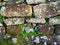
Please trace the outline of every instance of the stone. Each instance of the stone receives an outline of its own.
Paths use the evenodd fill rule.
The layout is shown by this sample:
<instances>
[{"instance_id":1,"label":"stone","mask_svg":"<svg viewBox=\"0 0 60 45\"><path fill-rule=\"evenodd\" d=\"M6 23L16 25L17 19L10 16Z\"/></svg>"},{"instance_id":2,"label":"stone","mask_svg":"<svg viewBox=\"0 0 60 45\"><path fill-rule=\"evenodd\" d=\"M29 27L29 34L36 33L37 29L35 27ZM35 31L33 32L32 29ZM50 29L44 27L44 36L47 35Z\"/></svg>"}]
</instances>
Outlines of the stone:
<instances>
[{"instance_id":1,"label":"stone","mask_svg":"<svg viewBox=\"0 0 60 45\"><path fill-rule=\"evenodd\" d=\"M5 33L5 29L2 25L2 27L0 27L0 35L4 35Z\"/></svg>"},{"instance_id":2,"label":"stone","mask_svg":"<svg viewBox=\"0 0 60 45\"><path fill-rule=\"evenodd\" d=\"M3 20L7 26L10 25L14 25L23 24L24 22L24 18L7 18Z\"/></svg>"},{"instance_id":3,"label":"stone","mask_svg":"<svg viewBox=\"0 0 60 45\"><path fill-rule=\"evenodd\" d=\"M2 16L9 17L18 17L31 16L32 14L32 7L29 5L27 5L23 3L21 4L16 4L10 5L3 7L5 6L1 7L0 13Z\"/></svg>"},{"instance_id":4,"label":"stone","mask_svg":"<svg viewBox=\"0 0 60 45\"><path fill-rule=\"evenodd\" d=\"M60 24L60 19L58 18L50 18L49 20L49 24L52 25Z\"/></svg>"},{"instance_id":5,"label":"stone","mask_svg":"<svg viewBox=\"0 0 60 45\"><path fill-rule=\"evenodd\" d=\"M38 5L37 5L33 7L34 12L35 16L35 17L40 18L49 18L57 15L58 14L58 10L57 6L51 4L43 3Z\"/></svg>"},{"instance_id":6,"label":"stone","mask_svg":"<svg viewBox=\"0 0 60 45\"><path fill-rule=\"evenodd\" d=\"M27 19L26 22L31 23L45 23L47 21L43 18L29 18L31 19Z\"/></svg>"},{"instance_id":7,"label":"stone","mask_svg":"<svg viewBox=\"0 0 60 45\"><path fill-rule=\"evenodd\" d=\"M27 0L25 1L29 4L37 4L46 2L46 0Z\"/></svg>"},{"instance_id":8,"label":"stone","mask_svg":"<svg viewBox=\"0 0 60 45\"><path fill-rule=\"evenodd\" d=\"M7 32L10 34L16 35L20 33L20 27L18 26L7 26Z\"/></svg>"},{"instance_id":9,"label":"stone","mask_svg":"<svg viewBox=\"0 0 60 45\"><path fill-rule=\"evenodd\" d=\"M40 33L45 35L49 35L53 34L54 30L49 24L49 26L43 25L39 25L41 24L38 25L35 27L35 31L40 32Z\"/></svg>"}]
</instances>

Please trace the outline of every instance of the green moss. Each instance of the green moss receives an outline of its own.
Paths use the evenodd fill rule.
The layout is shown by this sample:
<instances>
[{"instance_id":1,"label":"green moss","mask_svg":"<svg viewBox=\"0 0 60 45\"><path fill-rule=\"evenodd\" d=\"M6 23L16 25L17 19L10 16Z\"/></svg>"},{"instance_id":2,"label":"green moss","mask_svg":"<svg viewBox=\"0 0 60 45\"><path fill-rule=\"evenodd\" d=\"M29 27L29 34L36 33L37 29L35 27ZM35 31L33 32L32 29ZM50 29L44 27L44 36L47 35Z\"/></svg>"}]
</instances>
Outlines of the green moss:
<instances>
[{"instance_id":1,"label":"green moss","mask_svg":"<svg viewBox=\"0 0 60 45\"><path fill-rule=\"evenodd\" d=\"M20 26L21 28L25 26L24 24L19 24L19 28Z\"/></svg>"},{"instance_id":2,"label":"green moss","mask_svg":"<svg viewBox=\"0 0 60 45\"><path fill-rule=\"evenodd\" d=\"M4 16L0 16L0 20L4 20Z\"/></svg>"},{"instance_id":3,"label":"green moss","mask_svg":"<svg viewBox=\"0 0 60 45\"><path fill-rule=\"evenodd\" d=\"M35 13L33 11L32 13L32 17L35 17Z\"/></svg>"}]
</instances>

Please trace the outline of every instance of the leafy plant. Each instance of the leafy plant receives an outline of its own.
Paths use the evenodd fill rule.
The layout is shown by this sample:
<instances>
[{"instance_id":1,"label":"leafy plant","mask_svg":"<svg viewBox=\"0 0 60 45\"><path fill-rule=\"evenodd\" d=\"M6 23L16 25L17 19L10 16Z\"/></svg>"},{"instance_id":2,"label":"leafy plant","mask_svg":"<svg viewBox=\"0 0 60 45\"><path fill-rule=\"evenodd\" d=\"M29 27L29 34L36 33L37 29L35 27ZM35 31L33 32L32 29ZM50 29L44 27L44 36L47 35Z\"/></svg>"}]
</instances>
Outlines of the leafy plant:
<instances>
[{"instance_id":1,"label":"leafy plant","mask_svg":"<svg viewBox=\"0 0 60 45\"><path fill-rule=\"evenodd\" d=\"M0 20L3 20L4 18L4 16L0 16Z\"/></svg>"}]
</instances>

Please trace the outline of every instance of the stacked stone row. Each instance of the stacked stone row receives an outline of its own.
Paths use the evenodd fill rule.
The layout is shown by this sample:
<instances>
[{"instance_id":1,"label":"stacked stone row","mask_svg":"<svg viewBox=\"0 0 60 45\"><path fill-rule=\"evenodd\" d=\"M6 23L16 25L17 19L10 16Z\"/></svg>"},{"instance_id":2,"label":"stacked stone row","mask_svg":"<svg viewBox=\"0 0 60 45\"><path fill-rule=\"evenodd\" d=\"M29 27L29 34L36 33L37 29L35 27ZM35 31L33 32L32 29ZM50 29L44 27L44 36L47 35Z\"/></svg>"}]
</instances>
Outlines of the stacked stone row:
<instances>
[{"instance_id":1,"label":"stacked stone row","mask_svg":"<svg viewBox=\"0 0 60 45\"><path fill-rule=\"evenodd\" d=\"M32 41L29 43L29 41L27 41L27 44L25 45L29 44L28 45L31 44L32 42L32 45L37 45L35 44L42 45L60 45L59 41L60 43L60 16L59 18L60 14L60 4L59 6L60 2L59 0L52 0L54 1L50 0L46 1L47 0L14 0L16 1L12 0L4 0L4 2L0 2L0 16L4 16L5 18L2 20L6 25L6 30L1 23L0 24L1 28L0 26L1 30L0 28L0 35L4 35L7 29L7 31L8 33L14 35L19 35L21 29L20 28L18 25L23 24L26 26L24 27L22 27L22 31L26 32L27 33L31 33L29 32L35 31L37 34L38 32L42 34L39 35L35 35L37 36L33 35L32 37ZM46 25L46 22L48 22L48 25ZM28 36L27 39L28 40Z\"/></svg>"}]
</instances>

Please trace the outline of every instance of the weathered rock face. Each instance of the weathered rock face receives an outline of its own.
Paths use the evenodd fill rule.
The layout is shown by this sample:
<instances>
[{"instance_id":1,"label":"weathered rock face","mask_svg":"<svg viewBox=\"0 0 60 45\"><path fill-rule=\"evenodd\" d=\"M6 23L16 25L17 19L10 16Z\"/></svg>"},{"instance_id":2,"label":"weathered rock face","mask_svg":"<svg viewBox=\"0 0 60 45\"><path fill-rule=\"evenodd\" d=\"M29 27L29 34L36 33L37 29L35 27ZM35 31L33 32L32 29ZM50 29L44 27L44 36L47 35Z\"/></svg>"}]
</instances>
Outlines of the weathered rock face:
<instances>
[{"instance_id":1,"label":"weathered rock face","mask_svg":"<svg viewBox=\"0 0 60 45\"><path fill-rule=\"evenodd\" d=\"M19 26L7 26L7 32L11 34L14 34L15 35L20 33L20 29Z\"/></svg>"},{"instance_id":2,"label":"weathered rock face","mask_svg":"<svg viewBox=\"0 0 60 45\"><path fill-rule=\"evenodd\" d=\"M52 36L40 36L40 39L43 45L46 45L44 44L49 45L47 44L52 45L53 40Z\"/></svg>"},{"instance_id":3,"label":"weathered rock face","mask_svg":"<svg viewBox=\"0 0 60 45\"><path fill-rule=\"evenodd\" d=\"M32 7L29 5L27 5L23 3L24 4L15 4L6 6L1 8L1 15L4 16L8 17L19 16L23 17L26 16L31 16L32 14Z\"/></svg>"},{"instance_id":4,"label":"weathered rock face","mask_svg":"<svg viewBox=\"0 0 60 45\"><path fill-rule=\"evenodd\" d=\"M52 45L53 41L53 40L52 36L37 36L33 38L34 40L33 41L38 44L41 45Z\"/></svg>"},{"instance_id":5,"label":"weathered rock face","mask_svg":"<svg viewBox=\"0 0 60 45\"><path fill-rule=\"evenodd\" d=\"M35 13L35 17L42 18L49 18L57 15L58 13L58 9L55 5L51 5L44 3L42 4L40 4L33 7L34 13Z\"/></svg>"},{"instance_id":6,"label":"weathered rock face","mask_svg":"<svg viewBox=\"0 0 60 45\"><path fill-rule=\"evenodd\" d=\"M43 18L32 18L25 20L29 23L45 23L47 21Z\"/></svg>"},{"instance_id":7,"label":"weathered rock face","mask_svg":"<svg viewBox=\"0 0 60 45\"><path fill-rule=\"evenodd\" d=\"M57 35L53 37L55 43L53 44L57 45L60 45L60 35Z\"/></svg>"},{"instance_id":8,"label":"weathered rock face","mask_svg":"<svg viewBox=\"0 0 60 45\"><path fill-rule=\"evenodd\" d=\"M60 45L60 25L57 24L60 24L60 0L4 0L4 2L0 2L0 27L1 25L0 30L0 38L2 38L3 36L4 40L7 40L7 42L11 42L8 40L11 40L12 41L13 45L14 45L18 44L16 45ZM12 45L12 44L9 43L7 44L6 45L10 44L11 45ZM5 27L2 27L3 26Z\"/></svg>"},{"instance_id":9,"label":"weathered rock face","mask_svg":"<svg viewBox=\"0 0 60 45\"><path fill-rule=\"evenodd\" d=\"M59 45L60 45L60 35L58 35L57 38L57 40L56 40Z\"/></svg>"},{"instance_id":10,"label":"weathered rock face","mask_svg":"<svg viewBox=\"0 0 60 45\"><path fill-rule=\"evenodd\" d=\"M60 1L60 0L47 0L51 2Z\"/></svg>"},{"instance_id":11,"label":"weathered rock face","mask_svg":"<svg viewBox=\"0 0 60 45\"><path fill-rule=\"evenodd\" d=\"M5 2L0 2L0 6L5 5L7 3Z\"/></svg>"},{"instance_id":12,"label":"weathered rock face","mask_svg":"<svg viewBox=\"0 0 60 45\"><path fill-rule=\"evenodd\" d=\"M59 25L57 26L56 27L55 34L60 35L60 25Z\"/></svg>"},{"instance_id":13,"label":"weathered rock face","mask_svg":"<svg viewBox=\"0 0 60 45\"><path fill-rule=\"evenodd\" d=\"M3 25L0 21L0 26L4 26Z\"/></svg>"},{"instance_id":14,"label":"weathered rock face","mask_svg":"<svg viewBox=\"0 0 60 45\"><path fill-rule=\"evenodd\" d=\"M12 0L3 0L6 1L14 1Z\"/></svg>"},{"instance_id":15,"label":"weathered rock face","mask_svg":"<svg viewBox=\"0 0 60 45\"><path fill-rule=\"evenodd\" d=\"M5 34L5 28L4 27L0 27L0 35L1 35Z\"/></svg>"},{"instance_id":16,"label":"weathered rock face","mask_svg":"<svg viewBox=\"0 0 60 45\"><path fill-rule=\"evenodd\" d=\"M39 25L35 27L35 30L42 33L43 34L48 34L46 35L53 34L54 31L52 27L50 26L43 25Z\"/></svg>"},{"instance_id":17,"label":"weathered rock face","mask_svg":"<svg viewBox=\"0 0 60 45\"><path fill-rule=\"evenodd\" d=\"M47 1L45 0L27 0L25 1L29 4L37 4L42 3Z\"/></svg>"},{"instance_id":18,"label":"weathered rock face","mask_svg":"<svg viewBox=\"0 0 60 45\"><path fill-rule=\"evenodd\" d=\"M57 11L58 14L56 15L60 14L60 1L56 1L58 2L49 2L51 6L52 4L55 8L56 5Z\"/></svg>"},{"instance_id":19,"label":"weathered rock face","mask_svg":"<svg viewBox=\"0 0 60 45\"><path fill-rule=\"evenodd\" d=\"M8 18L4 20L5 24L8 25L14 25L23 24L24 22L24 18Z\"/></svg>"},{"instance_id":20,"label":"weathered rock face","mask_svg":"<svg viewBox=\"0 0 60 45\"><path fill-rule=\"evenodd\" d=\"M19 3L24 2L24 0L5 0L3 1L10 2L17 3L15 2Z\"/></svg>"},{"instance_id":21,"label":"weathered rock face","mask_svg":"<svg viewBox=\"0 0 60 45\"><path fill-rule=\"evenodd\" d=\"M8 3L6 3L7 5L14 4L23 3L25 1L23 0L5 0L3 1Z\"/></svg>"},{"instance_id":22,"label":"weathered rock face","mask_svg":"<svg viewBox=\"0 0 60 45\"><path fill-rule=\"evenodd\" d=\"M50 18L49 20L49 24L52 25L60 24L60 19L58 18Z\"/></svg>"},{"instance_id":23,"label":"weathered rock face","mask_svg":"<svg viewBox=\"0 0 60 45\"><path fill-rule=\"evenodd\" d=\"M37 37L33 37L33 42L38 44L39 42L40 44L40 40L41 41L39 36L35 36Z\"/></svg>"}]
</instances>

